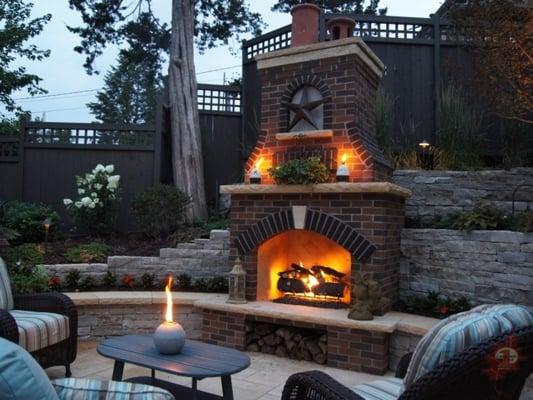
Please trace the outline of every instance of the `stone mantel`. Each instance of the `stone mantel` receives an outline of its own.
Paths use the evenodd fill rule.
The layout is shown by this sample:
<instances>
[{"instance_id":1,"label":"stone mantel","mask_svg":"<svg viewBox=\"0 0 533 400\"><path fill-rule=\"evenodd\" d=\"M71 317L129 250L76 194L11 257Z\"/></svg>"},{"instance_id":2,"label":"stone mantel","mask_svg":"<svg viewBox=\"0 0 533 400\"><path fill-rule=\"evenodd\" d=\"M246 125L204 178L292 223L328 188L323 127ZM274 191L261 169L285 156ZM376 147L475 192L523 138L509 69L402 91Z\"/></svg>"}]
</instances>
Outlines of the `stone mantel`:
<instances>
[{"instance_id":1,"label":"stone mantel","mask_svg":"<svg viewBox=\"0 0 533 400\"><path fill-rule=\"evenodd\" d=\"M411 197L411 191L402 187L389 182L359 182L355 183L344 182L330 183L304 185L280 185L246 184L220 185L220 193L227 194L276 194L299 193L376 193L389 194L395 196L406 198Z\"/></svg>"}]
</instances>

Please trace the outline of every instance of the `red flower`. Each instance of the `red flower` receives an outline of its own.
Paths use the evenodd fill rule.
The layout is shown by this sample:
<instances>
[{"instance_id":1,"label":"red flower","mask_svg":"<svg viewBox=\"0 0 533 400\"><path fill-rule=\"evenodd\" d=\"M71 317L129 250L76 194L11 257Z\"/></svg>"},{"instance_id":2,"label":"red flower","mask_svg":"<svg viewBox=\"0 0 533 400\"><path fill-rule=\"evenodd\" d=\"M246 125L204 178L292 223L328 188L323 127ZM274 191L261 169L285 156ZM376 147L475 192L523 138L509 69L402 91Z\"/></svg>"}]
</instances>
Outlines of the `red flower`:
<instances>
[{"instance_id":1,"label":"red flower","mask_svg":"<svg viewBox=\"0 0 533 400\"><path fill-rule=\"evenodd\" d=\"M61 285L61 280L59 276L55 275L54 276L50 278L48 286L53 290L59 290L59 289Z\"/></svg>"},{"instance_id":2,"label":"red flower","mask_svg":"<svg viewBox=\"0 0 533 400\"><path fill-rule=\"evenodd\" d=\"M126 287L132 288L135 280L132 276L128 275L125 275L122 280L122 281Z\"/></svg>"},{"instance_id":3,"label":"red flower","mask_svg":"<svg viewBox=\"0 0 533 400\"><path fill-rule=\"evenodd\" d=\"M449 308L446 306L441 306L439 310L439 313L442 315L447 315L449 312Z\"/></svg>"}]
</instances>

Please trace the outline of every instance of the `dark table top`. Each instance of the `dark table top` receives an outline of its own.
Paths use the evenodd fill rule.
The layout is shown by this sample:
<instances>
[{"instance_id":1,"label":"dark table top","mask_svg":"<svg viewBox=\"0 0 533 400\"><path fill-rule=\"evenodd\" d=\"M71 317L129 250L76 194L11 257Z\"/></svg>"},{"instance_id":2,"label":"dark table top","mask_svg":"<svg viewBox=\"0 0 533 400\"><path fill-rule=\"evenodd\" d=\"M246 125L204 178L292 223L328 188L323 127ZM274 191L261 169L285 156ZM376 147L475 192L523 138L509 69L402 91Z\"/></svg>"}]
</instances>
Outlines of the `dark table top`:
<instances>
[{"instance_id":1,"label":"dark table top","mask_svg":"<svg viewBox=\"0 0 533 400\"><path fill-rule=\"evenodd\" d=\"M152 335L126 335L107 339L98 345L97 350L100 355L116 360L182 376L197 378L215 377L234 374L250 366L250 359L248 355L237 350L191 340L187 340L181 352L175 355L162 355L154 347Z\"/></svg>"}]
</instances>

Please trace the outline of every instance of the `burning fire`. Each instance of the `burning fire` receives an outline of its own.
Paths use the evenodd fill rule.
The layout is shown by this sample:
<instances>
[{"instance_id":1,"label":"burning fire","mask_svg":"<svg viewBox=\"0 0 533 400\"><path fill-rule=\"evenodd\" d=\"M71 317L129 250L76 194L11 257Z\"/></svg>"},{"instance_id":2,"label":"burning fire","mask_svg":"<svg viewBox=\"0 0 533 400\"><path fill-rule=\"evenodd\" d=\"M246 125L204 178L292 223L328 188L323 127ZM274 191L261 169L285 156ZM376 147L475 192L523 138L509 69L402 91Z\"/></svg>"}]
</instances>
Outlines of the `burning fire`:
<instances>
[{"instance_id":1,"label":"burning fire","mask_svg":"<svg viewBox=\"0 0 533 400\"><path fill-rule=\"evenodd\" d=\"M303 279L303 281L307 288L309 293L311 293L313 296L313 288L319 284L320 283L316 278L315 276L311 275L310 275L305 279ZM300 266L300 267L304 268L304 265L302 261L299 262Z\"/></svg>"},{"instance_id":2,"label":"burning fire","mask_svg":"<svg viewBox=\"0 0 533 400\"><path fill-rule=\"evenodd\" d=\"M173 323L173 304L171 291L172 285L172 278L173 277L169 276L167 286L166 284L165 290L167 301L166 314L166 318L165 318L167 323Z\"/></svg>"},{"instance_id":3,"label":"burning fire","mask_svg":"<svg viewBox=\"0 0 533 400\"><path fill-rule=\"evenodd\" d=\"M342 156L341 160L343 165L344 164L345 164L347 160L347 155L345 152Z\"/></svg>"},{"instance_id":4,"label":"burning fire","mask_svg":"<svg viewBox=\"0 0 533 400\"><path fill-rule=\"evenodd\" d=\"M262 163L263 163L264 159L263 157L260 157L258 161L256 162L254 166L256 170L259 170Z\"/></svg>"}]
</instances>

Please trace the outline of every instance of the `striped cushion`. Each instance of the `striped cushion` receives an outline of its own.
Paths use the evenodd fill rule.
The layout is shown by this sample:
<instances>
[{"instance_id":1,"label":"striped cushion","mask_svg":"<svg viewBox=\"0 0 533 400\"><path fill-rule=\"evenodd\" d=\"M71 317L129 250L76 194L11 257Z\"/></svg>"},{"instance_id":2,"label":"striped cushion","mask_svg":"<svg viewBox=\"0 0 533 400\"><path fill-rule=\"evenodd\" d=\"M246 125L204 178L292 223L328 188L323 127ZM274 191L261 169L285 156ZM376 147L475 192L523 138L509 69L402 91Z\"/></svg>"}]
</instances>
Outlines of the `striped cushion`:
<instances>
[{"instance_id":1,"label":"striped cushion","mask_svg":"<svg viewBox=\"0 0 533 400\"><path fill-rule=\"evenodd\" d=\"M167 391L163 389L141 384L136 384L127 382L103 381L88 379L69 378L53 380L52 384L56 391L60 400L156 400L175 400L174 396Z\"/></svg>"},{"instance_id":2,"label":"striped cushion","mask_svg":"<svg viewBox=\"0 0 533 400\"><path fill-rule=\"evenodd\" d=\"M395 400L399 398L404 388L402 379L397 378L386 379L378 380L365 384L354 386L352 389L356 394L366 400Z\"/></svg>"},{"instance_id":3,"label":"striped cushion","mask_svg":"<svg viewBox=\"0 0 533 400\"><path fill-rule=\"evenodd\" d=\"M14 304L13 299L11 288L10 281L6 265L2 258L0 258L0 309L6 310L10 310L14 308Z\"/></svg>"},{"instance_id":4,"label":"striped cushion","mask_svg":"<svg viewBox=\"0 0 533 400\"><path fill-rule=\"evenodd\" d=\"M54 313L17 310L13 310L9 312L14 318L18 326L19 336L19 345L24 348L29 352L32 352L44 348L62 341L69 337L69 320L66 316Z\"/></svg>"},{"instance_id":5,"label":"striped cushion","mask_svg":"<svg viewBox=\"0 0 533 400\"><path fill-rule=\"evenodd\" d=\"M533 325L533 315L525 307L514 305L481 305L469 311L454 315L438 323L422 338L415 349L404 380L405 386L409 385L441 363L451 358L456 354L489 338L510 332L514 330Z\"/></svg>"}]
</instances>

